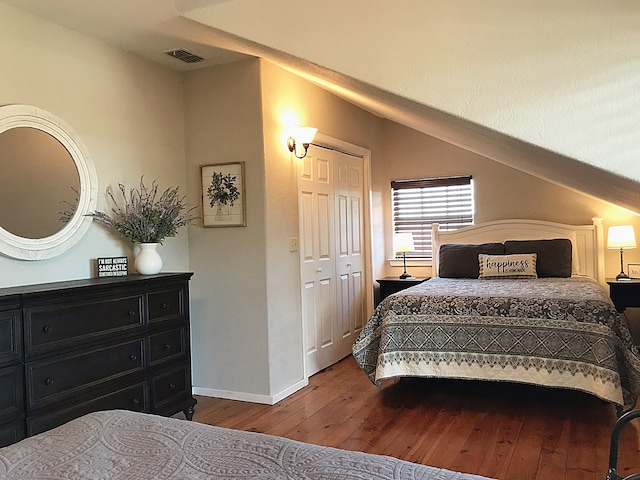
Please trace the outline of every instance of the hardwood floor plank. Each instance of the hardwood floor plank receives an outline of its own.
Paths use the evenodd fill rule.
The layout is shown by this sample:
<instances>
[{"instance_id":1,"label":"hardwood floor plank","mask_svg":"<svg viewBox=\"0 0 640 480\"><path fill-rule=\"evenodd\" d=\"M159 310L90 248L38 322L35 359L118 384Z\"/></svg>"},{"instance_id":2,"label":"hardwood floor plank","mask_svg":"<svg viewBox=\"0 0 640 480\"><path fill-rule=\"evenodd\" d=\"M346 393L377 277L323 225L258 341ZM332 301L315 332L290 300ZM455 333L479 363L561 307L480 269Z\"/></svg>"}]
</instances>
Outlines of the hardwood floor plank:
<instances>
[{"instance_id":1,"label":"hardwood floor plank","mask_svg":"<svg viewBox=\"0 0 640 480\"><path fill-rule=\"evenodd\" d=\"M524 422L524 415L520 414L518 410L511 405L507 405L501 411L501 418L495 444L490 447L487 455L478 469L476 473L492 478L497 478L502 479L506 477L508 468L512 459L523 422Z\"/></svg>"},{"instance_id":2,"label":"hardwood floor plank","mask_svg":"<svg viewBox=\"0 0 640 480\"><path fill-rule=\"evenodd\" d=\"M402 459L503 480L560 480L564 479L603 480L606 476L611 428L616 418L613 406L588 395L575 392L502 383L429 379L405 379L401 381L387 381L380 389L371 384L352 358L348 358L310 378L309 385L273 406L228 400L199 397L194 421L282 436L312 443L393 456ZM624 428L621 436L618 471L623 476L640 471L640 418Z\"/></svg>"},{"instance_id":3,"label":"hardwood floor plank","mask_svg":"<svg viewBox=\"0 0 640 480\"><path fill-rule=\"evenodd\" d=\"M507 473L505 480L535 480L541 452L545 425L544 410L543 406L534 406L530 414L525 417Z\"/></svg>"},{"instance_id":4,"label":"hardwood floor plank","mask_svg":"<svg viewBox=\"0 0 640 480\"><path fill-rule=\"evenodd\" d=\"M495 409L490 409L481 420L476 423L473 428L458 457L451 468L462 472L472 472L484 475L482 468L487 458L491 457L497 443L500 429L501 419L499 412Z\"/></svg>"},{"instance_id":5,"label":"hardwood floor plank","mask_svg":"<svg viewBox=\"0 0 640 480\"><path fill-rule=\"evenodd\" d=\"M569 420L560 418L557 416L552 416L547 419L545 427L538 468L537 475L560 480L564 480L567 466L567 456L569 448L570 427L571 425Z\"/></svg>"},{"instance_id":6,"label":"hardwood floor plank","mask_svg":"<svg viewBox=\"0 0 640 480\"><path fill-rule=\"evenodd\" d=\"M584 422L578 421L571 422L570 433L570 447L567 455L566 480L596 480L595 473L595 461L596 457L595 452L595 444L593 436L593 427L586 426Z\"/></svg>"}]
</instances>

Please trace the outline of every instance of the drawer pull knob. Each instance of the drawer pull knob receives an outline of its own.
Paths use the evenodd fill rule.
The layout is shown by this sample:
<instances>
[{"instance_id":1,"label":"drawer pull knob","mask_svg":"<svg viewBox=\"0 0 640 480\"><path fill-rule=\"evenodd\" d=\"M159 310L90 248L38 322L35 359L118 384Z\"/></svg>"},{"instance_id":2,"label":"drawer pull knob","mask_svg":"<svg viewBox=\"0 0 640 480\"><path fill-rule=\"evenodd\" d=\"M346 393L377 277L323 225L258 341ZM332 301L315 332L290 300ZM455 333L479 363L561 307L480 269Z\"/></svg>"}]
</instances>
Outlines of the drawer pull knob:
<instances>
[{"instance_id":1,"label":"drawer pull knob","mask_svg":"<svg viewBox=\"0 0 640 480\"><path fill-rule=\"evenodd\" d=\"M138 355L133 354L132 353L129 357L131 361L136 361L138 357L136 356Z\"/></svg>"},{"instance_id":2,"label":"drawer pull knob","mask_svg":"<svg viewBox=\"0 0 640 480\"><path fill-rule=\"evenodd\" d=\"M48 385L48 386L53 384L54 382L55 381L51 378L48 378L45 380L45 384Z\"/></svg>"},{"instance_id":3,"label":"drawer pull knob","mask_svg":"<svg viewBox=\"0 0 640 480\"><path fill-rule=\"evenodd\" d=\"M51 332L51 327L46 325L45 325L42 330L44 333L48 333Z\"/></svg>"},{"instance_id":4,"label":"drawer pull knob","mask_svg":"<svg viewBox=\"0 0 640 480\"><path fill-rule=\"evenodd\" d=\"M140 403L141 402L137 399L135 397L132 401L132 402L134 406L138 406Z\"/></svg>"},{"instance_id":5,"label":"drawer pull knob","mask_svg":"<svg viewBox=\"0 0 640 480\"><path fill-rule=\"evenodd\" d=\"M169 308L170 305L166 303L162 303L161 305L161 309L165 310Z\"/></svg>"},{"instance_id":6,"label":"drawer pull knob","mask_svg":"<svg viewBox=\"0 0 640 480\"><path fill-rule=\"evenodd\" d=\"M176 385L172 383L170 385L169 383L169 387L171 390L175 390L176 389Z\"/></svg>"},{"instance_id":7,"label":"drawer pull knob","mask_svg":"<svg viewBox=\"0 0 640 480\"><path fill-rule=\"evenodd\" d=\"M171 344L167 343L165 344L164 345L164 349L166 350L170 350L171 348Z\"/></svg>"},{"instance_id":8,"label":"drawer pull knob","mask_svg":"<svg viewBox=\"0 0 640 480\"><path fill-rule=\"evenodd\" d=\"M132 310L129 310L128 312L128 316L130 317L134 317L136 314L136 312Z\"/></svg>"}]
</instances>

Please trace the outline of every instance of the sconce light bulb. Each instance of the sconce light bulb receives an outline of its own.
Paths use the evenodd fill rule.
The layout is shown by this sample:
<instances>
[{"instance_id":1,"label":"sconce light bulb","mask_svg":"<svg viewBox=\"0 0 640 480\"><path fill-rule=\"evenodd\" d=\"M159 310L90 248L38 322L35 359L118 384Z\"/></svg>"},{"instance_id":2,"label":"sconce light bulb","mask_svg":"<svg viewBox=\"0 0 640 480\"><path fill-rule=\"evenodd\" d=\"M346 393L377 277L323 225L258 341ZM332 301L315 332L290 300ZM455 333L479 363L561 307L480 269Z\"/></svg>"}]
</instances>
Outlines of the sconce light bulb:
<instances>
[{"instance_id":1,"label":"sconce light bulb","mask_svg":"<svg viewBox=\"0 0 640 480\"><path fill-rule=\"evenodd\" d=\"M293 153L299 159L305 158L309 147L318 129L311 127L304 127L295 125L292 129L292 134L288 139L287 143L289 151Z\"/></svg>"}]
</instances>

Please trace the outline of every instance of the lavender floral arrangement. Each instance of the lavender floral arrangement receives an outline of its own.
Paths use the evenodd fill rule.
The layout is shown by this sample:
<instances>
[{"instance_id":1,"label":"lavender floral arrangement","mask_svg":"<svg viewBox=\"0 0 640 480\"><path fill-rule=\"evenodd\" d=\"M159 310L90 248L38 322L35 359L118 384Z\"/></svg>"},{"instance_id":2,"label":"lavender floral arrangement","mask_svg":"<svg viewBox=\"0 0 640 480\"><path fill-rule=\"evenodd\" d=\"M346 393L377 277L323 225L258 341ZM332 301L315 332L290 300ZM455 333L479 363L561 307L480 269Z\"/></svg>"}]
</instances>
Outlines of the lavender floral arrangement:
<instances>
[{"instance_id":1,"label":"lavender floral arrangement","mask_svg":"<svg viewBox=\"0 0 640 480\"><path fill-rule=\"evenodd\" d=\"M124 185L118 184L124 203L121 207L110 188L106 191L113 204L110 214L97 211L90 214L96 221L112 228L134 243L162 243L165 238L175 236L179 228L187 225L197 217L192 216L191 212L195 207L187 210L185 196L179 196L178 191L179 187L168 187L157 199L158 191L157 181L153 181L150 189L145 185L141 176L139 189L132 189L127 193Z\"/></svg>"}]
</instances>

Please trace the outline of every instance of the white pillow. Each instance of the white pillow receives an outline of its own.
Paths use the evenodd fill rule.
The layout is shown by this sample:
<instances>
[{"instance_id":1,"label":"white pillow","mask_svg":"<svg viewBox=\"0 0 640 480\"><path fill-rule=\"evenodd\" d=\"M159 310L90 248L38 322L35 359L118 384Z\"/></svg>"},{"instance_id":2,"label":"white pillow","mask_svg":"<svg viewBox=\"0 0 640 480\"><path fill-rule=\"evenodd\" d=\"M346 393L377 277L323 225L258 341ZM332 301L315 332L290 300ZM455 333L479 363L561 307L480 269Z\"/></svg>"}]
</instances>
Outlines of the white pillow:
<instances>
[{"instance_id":1,"label":"white pillow","mask_svg":"<svg viewBox=\"0 0 640 480\"><path fill-rule=\"evenodd\" d=\"M536 265L537 256L534 252L525 254L495 255L479 254L479 278L537 278Z\"/></svg>"}]
</instances>

